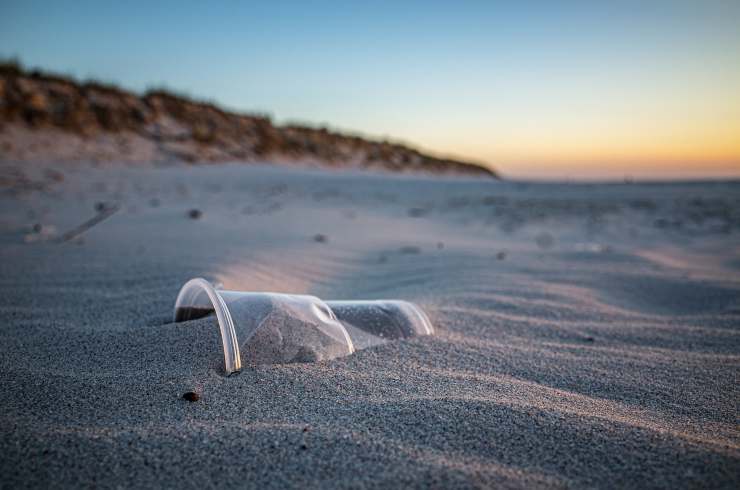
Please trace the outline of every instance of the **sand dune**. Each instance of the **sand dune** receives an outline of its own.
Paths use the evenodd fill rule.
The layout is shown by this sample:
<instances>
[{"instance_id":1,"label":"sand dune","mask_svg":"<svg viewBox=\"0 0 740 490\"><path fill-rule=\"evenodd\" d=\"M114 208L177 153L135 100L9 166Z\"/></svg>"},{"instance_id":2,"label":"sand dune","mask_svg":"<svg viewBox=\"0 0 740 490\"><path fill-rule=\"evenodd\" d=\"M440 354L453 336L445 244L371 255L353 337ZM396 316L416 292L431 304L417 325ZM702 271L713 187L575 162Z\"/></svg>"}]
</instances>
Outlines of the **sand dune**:
<instances>
[{"instance_id":1,"label":"sand dune","mask_svg":"<svg viewBox=\"0 0 740 490\"><path fill-rule=\"evenodd\" d=\"M0 195L0 303L3 394L0 400L0 449L3 486L284 486L548 487L686 487L736 488L740 482L740 435L737 424L740 363L740 183L593 185L524 184L457 178L427 178L225 165L201 167L52 166L16 167L6 163L2 173L26 177L7 181ZM306 293L333 299L400 298L421 304L438 330L435 336L390 343L321 363L249 366L237 377L224 378L219 334L212 318L172 324L172 308L179 286L196 275L221 282L230 289ZM52 240L94 215L97 202L117 203L121 210L72 241L59 245ZM180 398L188 390L201 394L194 404ZM188 217L190 209L201 210L199 220Z\"/></svg>"},{"instance_id":2,"label":"sand dune","mask_svg":"<svg viewBox=\"0 0 740 490\"><path fill-rule=\"evenodd\" d=\"M399 142L374 140L360 135L301 124L276 125L267 115L241 113L223 109L212 102L199 101L167 90L153 90L140 94L112 85L93 81L81 82L69 77L24 69L16 63L0 61L0 161L39 163L51 161L136 163L169 162L211 163L218 162L268 162L279 165L386 170L390 172L466 175L495 178L497 174L485 165L431 155Z\"/></svg>"}]
</instances>

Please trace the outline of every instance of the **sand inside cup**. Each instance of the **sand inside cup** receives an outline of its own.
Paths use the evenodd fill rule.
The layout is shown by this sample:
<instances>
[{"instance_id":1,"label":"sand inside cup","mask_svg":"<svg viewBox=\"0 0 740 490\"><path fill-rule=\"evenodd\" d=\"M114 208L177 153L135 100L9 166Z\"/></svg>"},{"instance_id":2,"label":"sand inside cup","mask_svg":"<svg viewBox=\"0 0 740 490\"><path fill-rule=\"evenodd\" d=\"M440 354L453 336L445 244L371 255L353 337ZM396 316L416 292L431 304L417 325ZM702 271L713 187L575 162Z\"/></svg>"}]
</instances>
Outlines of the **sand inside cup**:
<instances>
[{"instance_id":1,"label":"sand inside cup","mask_svg":"<svg viewBox=\"0 0 740 490\"><path fill-rule=\"evenodd\" d=\"M427 317L416 305L402 301L331 301L327 303L314 296L217 290L206 280L197 278L189 281L182 287L176 302L174 320L179 322L201 318L215 312L217 316L224 346L225 370L228 374L240 370L242 364L281 364L299 362L319 362L352 354L357 349L364 349L392 340L432 334L433 330Z\"/></svg>"}]
</instances>

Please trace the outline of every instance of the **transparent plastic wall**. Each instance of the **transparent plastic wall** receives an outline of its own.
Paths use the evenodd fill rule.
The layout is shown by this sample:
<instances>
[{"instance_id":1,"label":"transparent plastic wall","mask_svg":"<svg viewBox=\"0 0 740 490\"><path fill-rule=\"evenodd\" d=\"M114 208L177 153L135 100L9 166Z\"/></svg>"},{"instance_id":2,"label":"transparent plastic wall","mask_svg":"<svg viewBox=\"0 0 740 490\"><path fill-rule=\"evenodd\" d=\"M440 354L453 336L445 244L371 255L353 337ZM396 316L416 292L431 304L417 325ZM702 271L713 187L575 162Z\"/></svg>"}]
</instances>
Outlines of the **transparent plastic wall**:
<instances>
[{"instance_id":1,"label":"transparent plastic wall","mask_svg":"<svg viewBox=\"0 0 740 490\"><path fill-rule=\"evenodd\" d=\"M396 300L349 301L323 301L315 296L231 291L217 289L206 280L198 278L187 282L181 289L176 300L174 318L175 322L187 321L215 313L220 329L223 346L226 373L231 374L241 370L242 362L255 364L303 362L315 362L345 356L362 349L392 340L432 334L433 328L428 318L418 306L408 302Z\"/></svg>"}]
</instances>

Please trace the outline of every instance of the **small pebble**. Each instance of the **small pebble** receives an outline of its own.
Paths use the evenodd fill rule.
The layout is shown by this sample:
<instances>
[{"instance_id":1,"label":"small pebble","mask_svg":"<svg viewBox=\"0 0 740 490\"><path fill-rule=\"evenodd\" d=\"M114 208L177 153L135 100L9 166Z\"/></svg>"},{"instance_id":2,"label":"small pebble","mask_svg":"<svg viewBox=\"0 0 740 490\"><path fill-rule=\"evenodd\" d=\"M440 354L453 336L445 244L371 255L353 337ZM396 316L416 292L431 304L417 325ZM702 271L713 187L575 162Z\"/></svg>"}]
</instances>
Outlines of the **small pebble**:
<instances>
[{"instance_id":1,"label":"small pebble","mask_svg":"<svg viewBox=\"0 0 740 490\"><path fill-rule=\"evenodd\" d=\"M199 400L200 399L200 395L198 393L194 392L187 392L182 395L182 398L186 400L191 402L195 402Z\"/></svg>"},{"instance_id":2,"label":"small pebble","mask_svg":"<svg viewBox=\"0 0 740 490\"><path fill-rule=\"evenodd\" d=\"M314 237L314 241L320 243L324 243L328 241L328 239L326 235L320 234L316 234Z\"/></svg>"},{"instance_id":3,"label":"small pebble","mask_svg":"<svg viewBox=\"0 0 740 490\"><path fill-rule=\"evenodd\" d=\"M188 217L191 219L196 220L201 218L203 214L199 209L192 209L188 211Z\"/></svg>"},{"instance_id":4,"label":"small pebble","mask_svg":"<svg viewBox=\"0 0 740 490\"><path fill-rule=\"evenodd\" d=\"M437 245L437 249L441 249L440 250L444 248L444 243L442 242L438 242Z\"/></svg>"},{"instance_id":5,"label":"small pebble","mask_svg":"<svg viewBox=\"0 0 740 490\"><path fill-rule=\"evenodd\" d=\"M307 449L307 445L304 443L305 444L301 444L300 448L302 449L300 450L305 450Z\"/></svg>"},{"instance_id":6,"label":"small pebble","mask_svg":"<svg viewBox=\"0 0 740 490\"><path fill-rule=\"evenodd\" d=\"M587 342L594 342L594 337L588 336L587 338L586 336L584 340Z\"/></svg>"},{"instance_id":7,"label":"small pebble","mask_svg":"<svg viewBox=\"0 0 740 490\"><path fill-rule=\"evenodd\" d=\"M99 213L105 211L107 208L108 207L106 203L101 201L102 202L96 202L94 206L95 211Z\"/></svg>"},{"instance_id":8,"label":"small pebble","mask_svg":"<svg viewBox=\"0 0 740 490\"><path fill-rule=\"evenodd\" d=\"M506 252L502 251L500 253L499 251L496 255L497 260L504 260L506 257Z\"/></svg>"}]
</instances>

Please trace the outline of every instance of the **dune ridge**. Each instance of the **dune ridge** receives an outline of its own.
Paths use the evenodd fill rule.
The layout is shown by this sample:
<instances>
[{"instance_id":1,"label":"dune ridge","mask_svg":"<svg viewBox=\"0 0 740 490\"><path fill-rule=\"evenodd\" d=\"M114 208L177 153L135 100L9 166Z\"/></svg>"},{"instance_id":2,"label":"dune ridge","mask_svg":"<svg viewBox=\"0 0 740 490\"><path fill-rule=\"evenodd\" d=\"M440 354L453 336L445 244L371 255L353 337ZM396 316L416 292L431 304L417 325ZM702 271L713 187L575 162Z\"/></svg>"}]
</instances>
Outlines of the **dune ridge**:
<instances>
[{"instance_id":1,"label":"dune ridge","mask_svg":"<svg viewBox=\"0 0 740 490\"><path fill-rule=\"evenodd\" d=\"M431 156L399 143L379 141L333 131L326 128L297 125L274 125L268 116L241 114L224 110L213 103L199 101L162 89L152 90L141 96L115 86L98 82L81 83L72 79L36 71L28 72L18 65L6 62L0 65L0 161L175 162L205 163L222 162L254 162L348 168L368 168L397 172L418 172L496 177L496 173L484 165Z\"/></svg>"}]
</instances>

